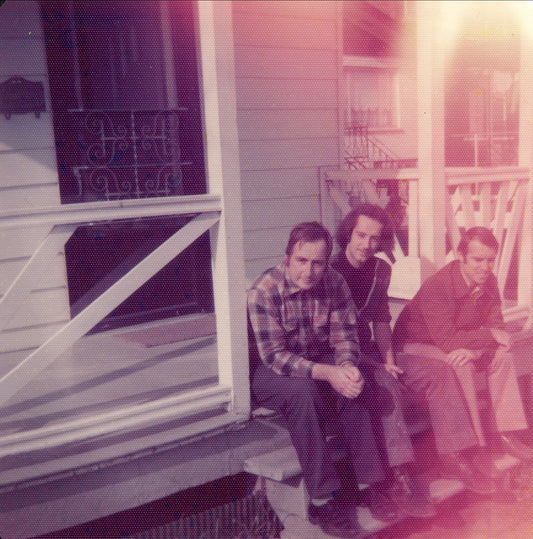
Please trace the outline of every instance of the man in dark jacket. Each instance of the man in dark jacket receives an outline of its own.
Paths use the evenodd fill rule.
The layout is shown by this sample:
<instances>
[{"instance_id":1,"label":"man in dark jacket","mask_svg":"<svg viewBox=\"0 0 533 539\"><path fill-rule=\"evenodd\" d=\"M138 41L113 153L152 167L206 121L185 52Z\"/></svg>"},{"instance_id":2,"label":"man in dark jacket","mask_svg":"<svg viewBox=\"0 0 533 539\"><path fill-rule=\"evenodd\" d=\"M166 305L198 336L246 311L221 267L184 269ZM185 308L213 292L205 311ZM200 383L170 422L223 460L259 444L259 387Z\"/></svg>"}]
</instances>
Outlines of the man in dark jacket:
<instances>
[{"instance_id":1,"label":"man in dark jacket","mask_svg":"<svg viewBox=\"0 0 533 539\"><path fill-rule=\"evenodd\" d=\"M458 259L450 263L424 282L419 291L401 313L394 327L393 340L397 363L404 370L403 381L424 397L430 412L437 448L443 459L446 469L454 469L459 475L471 473L481 454L476 448L486 444L480 417L473 377L475 371L482 370L487 373L492 406L503 449L518 458L525 460L533 458L533 450L519 439L516 432L526 429L527 425L517 383L513 359L510 351L510 336L505 330L501 309L501 302L496 279L492 271L498 249L498 242L490 231L483 227L473 227L465 233L458 247Z\"/></svg>"}]
</instances>

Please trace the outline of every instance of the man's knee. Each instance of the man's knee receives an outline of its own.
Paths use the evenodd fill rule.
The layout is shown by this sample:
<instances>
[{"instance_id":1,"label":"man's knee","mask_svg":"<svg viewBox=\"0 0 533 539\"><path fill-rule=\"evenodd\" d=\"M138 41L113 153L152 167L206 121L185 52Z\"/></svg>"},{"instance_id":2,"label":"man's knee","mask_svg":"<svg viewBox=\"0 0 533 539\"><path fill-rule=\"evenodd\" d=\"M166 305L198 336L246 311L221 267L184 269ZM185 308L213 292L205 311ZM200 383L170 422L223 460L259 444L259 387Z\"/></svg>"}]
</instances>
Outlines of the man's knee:
<instances>
[{"instance_id":1,"label":"man's knee","mask_svg":"<svg viewBox=\"0 0 533 539\"><path fill-rule=\"evenodd\" d=\"M459 384L454 368L444 361L432 357L428 357L407 355L402 358L401 366L406 371L407 377L411 382L410 384L416 392L422 391L429 400L433 399L452 398L459 394Z\"/></svg>"},{"instance_id":2,"label":"man's knee","mask_svg":"<svg viewBox=\"0 0 533 539\"><path fill-rule=\"evenodd\" d=\"M459 387L457 377L454 368L445 362L437 361L432 375L429 379L429 388L430 396L435 398L440 397L449 397L451 392L458 392Z\"/></svg>"},{"instance_id":3,"label":"man's knee","mask_svg":"<svg viewBox=\"0 0 533 539\"><path fill-rule=\"evenodd\" d=\"M260 368L256 372L251 385L252 393L257 403L263 406L279 411L283 411L289 407L304 408L315 405L320 398L319 382L309 378L290 377L279 375L266 368Z\"/></svg>"},{"instance_id":4,"label":"man's knee","mask_svg":"<svg viewBox=\"0 0 533 539\"><path fill-rule=\"evenodd\" d=\"M401 404L401 392L400 385L394 377L381 366L379 366L369 371L363 371L365 382L361 396L365 405L379 411L380 415L389 415Z\"/></svg>"},{"instance_id":5,"label":"man's knee","mask_svg":"<svg viewBox=\"0 0 533 539\"><path fill-rule=\"evenodd\" d=\"M492 371L501 370L510 371L515 369L514 364L514 357L512 352L507 349L503 347L499 347L493 353L492 351L489 364L489 370Z\"/></svg>"},{"instance_id":6,"label":"man's knee","mask_svg":"<svg viewBox=\"0 0 533 539\"><path fill-rule=\"evenodd\" d=\"M303 407L312 406L316 406L321 399L318 382L309 378L289 378L290 382L286 384L285 390L284 392L288 403L292 406L298 406Z\"/></svg>"}]
</instances>

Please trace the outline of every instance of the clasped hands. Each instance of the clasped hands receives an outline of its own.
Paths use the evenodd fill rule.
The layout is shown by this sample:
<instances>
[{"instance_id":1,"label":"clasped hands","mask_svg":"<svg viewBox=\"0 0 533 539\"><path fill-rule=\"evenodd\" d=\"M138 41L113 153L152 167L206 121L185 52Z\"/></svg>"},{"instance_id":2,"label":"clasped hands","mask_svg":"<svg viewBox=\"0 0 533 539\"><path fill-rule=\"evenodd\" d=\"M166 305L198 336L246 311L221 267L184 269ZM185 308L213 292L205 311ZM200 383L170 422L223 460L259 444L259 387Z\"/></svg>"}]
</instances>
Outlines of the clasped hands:
<instances>
[{"instance_id":1,"label":"clasped hands","mask_svg":"<svg viewBox=\"0 0 533 539\"><path fill-rule=\"evenodd\" d=\"M362 391L364 384L364 380L360 370L348 361L342 365L337 365L315 364L313 367L313 377L319 379L329 382L333 389L345 397L352 399L357 397Z\"/></svg>"}]
</instances>

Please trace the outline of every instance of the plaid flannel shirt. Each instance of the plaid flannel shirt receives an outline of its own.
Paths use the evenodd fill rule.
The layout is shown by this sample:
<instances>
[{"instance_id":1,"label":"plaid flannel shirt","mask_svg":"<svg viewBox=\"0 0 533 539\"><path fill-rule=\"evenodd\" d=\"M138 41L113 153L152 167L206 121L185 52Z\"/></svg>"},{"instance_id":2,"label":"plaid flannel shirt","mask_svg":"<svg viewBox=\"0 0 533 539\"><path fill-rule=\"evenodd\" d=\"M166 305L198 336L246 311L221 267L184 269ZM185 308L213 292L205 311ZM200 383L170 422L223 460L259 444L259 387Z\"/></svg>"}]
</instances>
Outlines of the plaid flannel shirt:
<instances>
[{"instance_id":1,"label":"plaid flannel shirt","mask_svg":"<svg viewBox=\"0 0 533 539\"><path fill-rule=\"evenodd\" d=\"M342 276L328 266L320 282L310 290L303 290L290 283L286 275L286 267L284 263L268 270L258 278L248 293L248 311L249 321L261 361L279 375L310 377L313 363L323 361L332 356L335 364L340 365L347 362L358 365L360 355L357 333L356 311L350 291Z\"/></svg>"}]
</instances>

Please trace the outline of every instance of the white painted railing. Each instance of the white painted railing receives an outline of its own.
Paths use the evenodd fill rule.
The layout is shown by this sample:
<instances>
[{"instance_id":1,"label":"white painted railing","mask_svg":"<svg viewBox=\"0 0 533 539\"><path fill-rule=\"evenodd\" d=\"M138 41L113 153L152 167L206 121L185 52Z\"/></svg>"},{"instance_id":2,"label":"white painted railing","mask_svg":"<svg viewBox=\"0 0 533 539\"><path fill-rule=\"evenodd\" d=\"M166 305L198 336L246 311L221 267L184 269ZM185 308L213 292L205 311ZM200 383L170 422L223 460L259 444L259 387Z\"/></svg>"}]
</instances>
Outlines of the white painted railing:
<instances>
[{"instance_id":1,"label":"white painted railing","mask_svg":"<svg viewBox=\"0 0 533 539\"><path fill-rule=\"evenodd\" d=\"M532 238L522 236L524 216L530 173L528 169L515 167L485 168L446 168L446 180L448 187L447 213L446 218L447 228L454 256L460 239L460 229L466 229L476 226L483 226L491 229L500 245L498 256L494 269L502 296L510 273L519 271L518 259L520 256L521 242L531 242ZM521 318L529 311L530 304L528 291L531 278L531 270L517 274L518 285L514 306L506 308L506 319ZM518 257L513 267L513 253Z\"/></svg>"},{"instance_id":2,"label":"white painted railing","mask_svg":"<svg viewBox=\"0 0 533 539\"><path fill-rule=\"evenodd\" d=\"M515 167L483 168L445 168L447 187L446 222L447 232L452 248L447 258L454 258L460 237L460 230L474 226L484 226L491 229L500 243L500 250L495 270L502 296L510 271L518 271L517 264L513 264L513 252L520 259L520 250L533 239L523 232L523 223L530 178L530 169ZM417 168L390 170L321 170L323 220L333 231L343 216L358 202L369 202L385 206L387 201L377 187L377 182L407 182L407 193L408 257L403 257L401 250L397 249L393 253L397 261L394 265L390 293L392 297L408 298L419 288L421 276L414 263L404 260L420 257L419 244L420 232L423 225L423 208L419 208L418 202L419 174ZM514 305L506 307L504 313L507 320L522 318L530 313L531 268L525 264L525 270L518 273L518 287Z\"/></svg>"},{"instance_id":3,"label":"white painted railing","mask_svg":"<svg viewBox=\"0 0 533 539\"><path fill-rule=\"evenodd\" d=\"M0 335L22 301L28 297L48 263L55 257L78 226L106 221L159 216L196 215L193 219L175 233L70 321L0 379L0 404L4 403L41 372L196 239L211 228L216 235L222 213L221 198L217 195L199 195L133 200L111 201L0 213L0 230L33 226L48 228L48 234L0 300ZM163 421L225 406L228 413L220 417L220 426L247 416L248 409L234 410L233 403L238 395L241 402L246 399L248 388L240 386L230 374L236 370L220 338L218 352L219 383L140 405L127 407L90 417L2 437L0 441L0 456L74 441L156 421ZM229 323L221 315L217 320L217 330ZM228 308L218 300L215 289L215 310ZM212 256L215 268L217 252L223 250L214 248ZM240 368L247 371L247 366L239 361ZM217 261L226 264L231 267L231 261Z\"/></svg>"},{"instance_id":4,"label":"white painted railing","mask_svg":"<svg viewBox=\"0 0 533 539\"><path fill-rule=\"evenodd\" d=\"M337 227L341 219L358 203L366 202L376 204L384 207L389 201L388 197L376 186L378 181L386 183L400 183L405 194L406 202L408 201L405 225L407 229L407 256L403 251L397 238L392 254L395 258L389 291L389 295L396 298L409 299L415 294L421 283L420 258L420 241L418 191L418 168L403 168L401 169L385 169L338 170L326 169L321 170L321 196L322 218L325 225L333 232Z\"/></svg>"}]
</instances>

